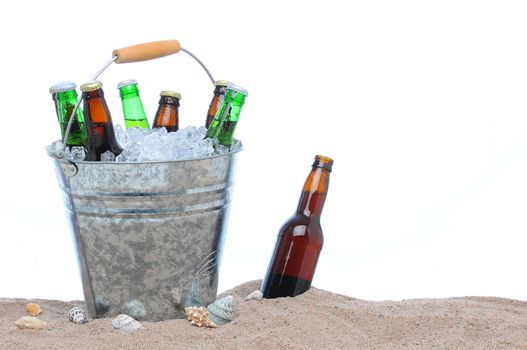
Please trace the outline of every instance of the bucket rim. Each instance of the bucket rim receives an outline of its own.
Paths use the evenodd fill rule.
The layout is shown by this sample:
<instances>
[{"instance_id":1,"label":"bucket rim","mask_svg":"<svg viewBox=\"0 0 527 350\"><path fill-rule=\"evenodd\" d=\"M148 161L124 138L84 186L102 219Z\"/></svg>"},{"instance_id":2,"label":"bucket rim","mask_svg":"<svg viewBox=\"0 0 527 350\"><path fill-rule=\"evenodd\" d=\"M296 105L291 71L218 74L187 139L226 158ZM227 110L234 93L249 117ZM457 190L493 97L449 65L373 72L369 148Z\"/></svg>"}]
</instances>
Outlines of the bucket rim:
<instances>
[{"instance_id":1,"label":"bucket rim","mask_svg":"<svg viewBox=\"0 0 527 350\"><path fill-rule=\"evenodd\" d=\"M69 162L77 164L88 165L106 164L117 165L139 165L144 164L146 165L166 163L178 163L200 161L224 157L233 155L238 153L244 149L243 145L236 149L224 154L214 155L206 157L200 158L194 158L179 160L167 160L145 161L132 161L128 162L104 161L78 161L68 160ZM51 158L61 160L61 159L50 156Z\"/></svg>"}]
</instances>

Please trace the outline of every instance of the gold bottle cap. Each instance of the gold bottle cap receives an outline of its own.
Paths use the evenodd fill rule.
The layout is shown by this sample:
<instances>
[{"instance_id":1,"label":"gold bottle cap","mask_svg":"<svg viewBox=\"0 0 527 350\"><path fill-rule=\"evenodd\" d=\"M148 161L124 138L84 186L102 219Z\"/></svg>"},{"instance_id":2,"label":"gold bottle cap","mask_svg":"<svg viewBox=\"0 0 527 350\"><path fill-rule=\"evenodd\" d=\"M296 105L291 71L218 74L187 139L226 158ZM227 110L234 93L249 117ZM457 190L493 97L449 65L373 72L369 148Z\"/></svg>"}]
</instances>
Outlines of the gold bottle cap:
<instances>
[{"instance_id":1,"label":"gold bottle cap","mask_svg":"<svg viewBox=\"0 0 527 350\"><path fill-rule=\"evenodd\" d=\"M229 85L230 83L229 81L223 80L216 80L215 82L215 86L221 86L225 87Z\"/></svg>"},{"instance_id":2,"label":"gold bottle cap","mask_svg":"<svg viewBox=\"0 0 527 350\"><path fill-rule=\"evenodd\" d=\"M71 90L75 90L77 86L76 85L74 82L68 81L62 81L64 82L57 83L50 87L49 92L52 94L56 93L69 91Z\"/></svg>"},{"instance_id":3,"label":"gold bottle cap","mask_svg":"<svg viewBox=\"0 0 527 350\"><path fill-rule=\"evenodd\" d=\"M97 80L93 80L85 83L80 86L80 90L83 92L88 92L95 91L103 87L103 83Z\"/></svg>"},{"instance_id":4,"label":"gold bottle cap","mask_svg":"<svg viewBox=\"0 0 527 350\"><path fill-rule=\"evenodd\" d=\"M160 96L164 96L173 97L179 100L181 100L181 94L177 92L172 91L168 91L164 90L166 91L161 91Z\"/></svg>"}]
</instances>

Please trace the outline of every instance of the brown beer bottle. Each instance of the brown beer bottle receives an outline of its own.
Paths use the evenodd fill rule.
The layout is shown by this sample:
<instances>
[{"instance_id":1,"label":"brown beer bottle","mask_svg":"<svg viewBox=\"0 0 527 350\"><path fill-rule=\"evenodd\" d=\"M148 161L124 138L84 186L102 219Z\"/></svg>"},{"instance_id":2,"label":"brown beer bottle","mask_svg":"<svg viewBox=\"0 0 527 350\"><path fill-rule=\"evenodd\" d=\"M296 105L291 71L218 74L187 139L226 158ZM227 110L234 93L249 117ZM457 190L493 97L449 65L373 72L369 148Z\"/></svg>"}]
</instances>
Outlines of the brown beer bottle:
<instances>
[{"instance_id":1,"label":"brown beer bottle","mask_svg":"<svg viewBox=\"0 0 527 350\"><path fill-rule=\"evenodd\" d=\"M323 235L320 223L320 217L326 197L328 189L330 173L332 169L333 159L324 156L317 155L304 185L296 213L284 224L279 233L273 256L265 278L262 285L263 298L293 297L309 290L315 271L319 255L323 245Z\"/></svg>"},{"instance_id":2,"label":"brown beer bottle","mask_svg":"<svg viewBox=\"0 0 527 350\"><path fill-rule=\"evenodd\" d=\"M222 80L216 80L215 83L214 95L208 109L206 121L205 125L208 129L211 124L217 111L223 100L225 95L227 86L230 82Z\"/></svg>"},{"instance_id":3,"label":"brown beer bottle","mask_svg":"<svg viewBox=\"0 0 527 350\"><path fill-rule=\"evenodd\" d=\"M172 91L161 91L158 110L157 110L153 124L153 128L158 128L165 127L168 132L176 132L179 128L179 114L178 110L181 97L179 93Z\"/></svg>"},{"instance_id":4,"label":"brown beer bottle","mask_svg":"<svg viewBox=\"0 0 527 350\"><path fill-rule=\"evenodd\" d=\"M87 147L87 152L85 160L90 161L101 161L101 155L110 150L116 158L122 151L122 149L117 142L112 121L111 115L105 100L101 81L90 81L80 86L83 96L83 111L85 119L86 129L88 138Z\"/></svg>"}]
</instances>

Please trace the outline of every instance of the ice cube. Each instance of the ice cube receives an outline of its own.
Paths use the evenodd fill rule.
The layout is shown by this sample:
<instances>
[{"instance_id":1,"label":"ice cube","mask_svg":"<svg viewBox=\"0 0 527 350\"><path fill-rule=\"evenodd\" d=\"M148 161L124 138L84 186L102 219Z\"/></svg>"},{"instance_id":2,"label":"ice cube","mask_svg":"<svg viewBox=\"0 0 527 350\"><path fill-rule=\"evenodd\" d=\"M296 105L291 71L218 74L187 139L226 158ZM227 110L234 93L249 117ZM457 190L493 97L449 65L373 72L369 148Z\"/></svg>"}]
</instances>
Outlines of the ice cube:
<instances>
[{"instance_id":1,"label":"ice cube","mask_svg":"<svg viewBox=\"0 0 527 350\"><path fill-rule=\"evenodd\" d=\"M101 154L101 161L104 162L114 162L116 159L115 155L109 150Z\"/></svg>"},{"instance_id":2,"label":"ice cube","mask_svg":"<svg viewBox=\"0 0 527 350\"><path fill-rule=\"evenodd\" d=\"M114 129L115 131L116 139L117 141L120 145L124 145L126 142L126 136L127 138L126 132L122 127L120 124L116 124Z\"/></svg>"},{"instance_id":3,"label":"ice cube","mask_svg":"<svg viewBox=\"0 0 527 350\"><path fill-rule=\"evenodd\" d=\"M63 140L57 140L45 147L49 156L54 158L61 159L65 157L66 155L64 149L64 145L62 141Z\"/></svg>"},{"instance_id":4,"label":"ice cube","mask_svg":"<svg viewBox=\"0 0 527 350\"><path fill-rule=\"evenodd\" d=\"M84 147L77 146L73 146L75 147L72 147L69 153L68 159L72 161L82 161L85 159L86 153Z\"/></svg>"},{"instance_id":5,"label":"ice cube","mask_svg":"<svg viewBox=\"0 0 527 350\"><path fill-rule=\"evenodd\" d=\"M215 143L214 147L215 149L214 155L223 155L228 153L229 152L229 148L220 144L216 142Z\"/></svg>"}]
</instances>

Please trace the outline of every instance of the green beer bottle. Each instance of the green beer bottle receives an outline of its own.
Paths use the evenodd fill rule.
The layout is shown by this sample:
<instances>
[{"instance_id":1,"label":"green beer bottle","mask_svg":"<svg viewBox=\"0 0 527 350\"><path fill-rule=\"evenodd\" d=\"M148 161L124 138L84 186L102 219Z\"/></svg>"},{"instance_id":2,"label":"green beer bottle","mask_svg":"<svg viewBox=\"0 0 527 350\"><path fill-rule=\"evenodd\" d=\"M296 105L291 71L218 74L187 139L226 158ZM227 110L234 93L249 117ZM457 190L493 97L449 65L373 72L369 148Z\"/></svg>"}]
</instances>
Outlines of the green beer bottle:
<instances>
[{"instance_id":1,"label":"green beer bottle","mask_svg":"<svg viewBox=\"0 0 527 350\"><path fill-rule=\"evenodd\" d=\"M76 90L76 85L74 82L64 81L51 86L49 90L55 103L55 108L61 131L61 138L64 139L65 133L74 108L78 101L78 96ZM68 146L85 146L87 140L87 136L84 119L82 111L79 108L76 112L75 120L72 123L68 139L65 144Z\"/></svg>"},{"instance_id":2,"label":"green beer bottle","mask_svg":"<svg viewBox=\"0 0 527 350\"><path fill-rule=\"evenodd\" d=\"M229 147L231 146L234 138L234 133L242 107L248 94L248 91L232 83L227 86L227 90L223 101L214 117L214 118L207 132L206 137L219 140L217 141L224 146Z\"/></svg>"},{"instance_id":3,"label":"green beer bottle","mask_svg":"<svg viewBox=\"0 0 527 350\"><path fill-rule=\"evenodd\" d=\"M119 83L118 87L121 99L126 129L133 127L137 127L147 129L149 129L149 124L140 98L136 80L127 80Z\"/></svg>"}]
</instances>

